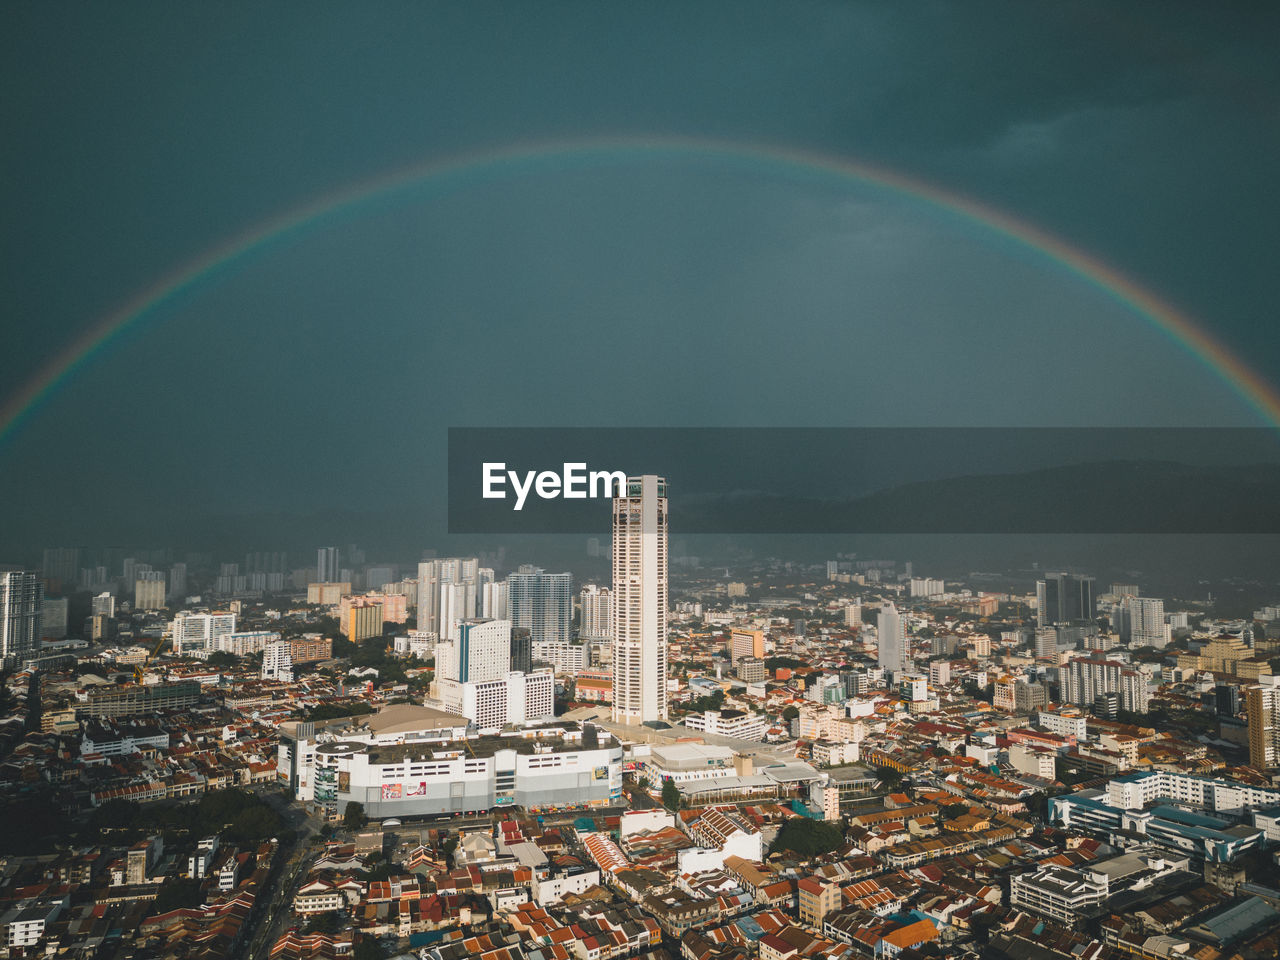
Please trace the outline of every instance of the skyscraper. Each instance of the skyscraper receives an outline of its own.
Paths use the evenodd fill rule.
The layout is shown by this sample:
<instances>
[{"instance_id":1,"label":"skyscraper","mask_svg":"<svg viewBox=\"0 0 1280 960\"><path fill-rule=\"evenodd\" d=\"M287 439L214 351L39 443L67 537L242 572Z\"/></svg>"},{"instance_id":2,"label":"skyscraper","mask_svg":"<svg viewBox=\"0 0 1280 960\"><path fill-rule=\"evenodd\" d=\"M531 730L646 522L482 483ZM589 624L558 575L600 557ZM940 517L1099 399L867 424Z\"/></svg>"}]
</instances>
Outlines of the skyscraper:
<instances>
[{"instance_id":1,"label":"skyscraper","mask_svg":"<svg viewBox=\"0 0 1280 960\"><path fill-rule=\"evenodd\" d=\"M900 616L893 603L887 602L880 608L877 624L878 648L877 662L880 668L893 673L896 678L907 671L907 648Z\"/></svg>"},{"instance_id":2,"label":"skyscraper","mask_svg":"<svg viewBox=\"0 0 1280 960\"><path fill-rule=\"evenodd\" d=\"M1150 646L1163 650L1170 638L1170 631L1165 622L1164 604L1162 599L1124 595L1117 609L1118 631L1122 641L1134 647Z\"/></svg>"},{"instance_id":3,"label":"skyscraper","mask_svg":"<svg viewBox=\"0 0 1280 960\"><path fill-rule=\"evenodd\" d=\"M667 717L666 687L667 683L668 507L665 479L652 475L627 478L626 495L613 499L613 720L627 725L663 720Z\"/></svg>"},{"instance_id":4,"label":"skyscraper","mask_svg":"<svg viewBox=\"0 0 1280 960\"><path fill-rule=\"evenodd\" d=\"M528 629L521 627L513 627L511 633L510 656L510 668L512 672L528 673L532 668L532 649L531 634Z\"/></svg>"},{"instance_id":5,"label":"skyscraper","mask_svg":"<svg viewBox=\"0 0 1280 960\"><path fill-rule=\"evenodd\" d=\"M1260 677L1259 684L1246 689L1246 708L1250 756L1249 766L1263 772L1280 767L1280 677Z\"/></svg>"},{"instance_id":6,"label":"skyscraper","mask_svg":"<svg viewBox=\"0 0 1280 960\"><path fill-rule=\"evenodd\" d=\"M36 572L8 571L0 573L0 663L7 668L18 666L38 652L41 637L44 588L42 578Z\"/></svg>"},{"instance_id":7,"label":"skyscraper","mask_svg":"<svg viewBox=\"0 0 1280 960\"><path fill-rule=\"evenodd\" d=\"M529 629L536 656L538 644L557 642L567 642L571 639L573 612L572 589L572 576L569 572L550 574L537 567L523 566L507 578L510 616L514 626Z\"/></svg>"},{"instance_id":8,"label":"skyscraper","mask_svg":"<svg viewBox=\"0 0 1280 960\"><path fill-rule=\"evenodd\" d=\"M480 616L492 619L510 619L509 589L507 581L503 580L482 583Z\"/></svg>"},{"instance_id":9,"label":"skyscraper","mask_svg":"<svg viewBox=\"0 0 1280 960\"><path fill-rule=\"evenodd\" d=\"M339 552L337 547L320 547L317 552L317 583L337 582L340 578L339 561Z\"/></svg>"},{"instance_id":10,"label":"skyscraper","mask_svg":"<svg viewBox=\"0 0 1280 960\"><path fill-rule=\"evenodd\" d=\"M1041 627L1076 621L1092 621L1095 617L1094 578L1060 573L1054 573L1037 582L1037 626Z\"/></svg>"},{"instance_id":11,"label":"skyscraper","mask_svg":"<svg viewBox=\"0 0 1280 960\"><path fill-rule=\"evenodd\" d=\"M610 589L592 584L584 585L580 593L581 620L579 633L581 637L588 639L609 638L612 630L612 595Z\"/></svg>"},{"instance_id":12,"label":"skyscraper","mask_svg":"<svg viewBox=\"0 0 1280 960\"><path fill-rule=\"evenodd\" d=\"M461 682L497 680L503 678L511 670L512 626L511 621L472 619L458 624L458 639L450 643L441 643L436 657L445 661L439 665L441 679ZM451 648L442 658L441 653L446 648Z\"/></svg>"}]
</instances>

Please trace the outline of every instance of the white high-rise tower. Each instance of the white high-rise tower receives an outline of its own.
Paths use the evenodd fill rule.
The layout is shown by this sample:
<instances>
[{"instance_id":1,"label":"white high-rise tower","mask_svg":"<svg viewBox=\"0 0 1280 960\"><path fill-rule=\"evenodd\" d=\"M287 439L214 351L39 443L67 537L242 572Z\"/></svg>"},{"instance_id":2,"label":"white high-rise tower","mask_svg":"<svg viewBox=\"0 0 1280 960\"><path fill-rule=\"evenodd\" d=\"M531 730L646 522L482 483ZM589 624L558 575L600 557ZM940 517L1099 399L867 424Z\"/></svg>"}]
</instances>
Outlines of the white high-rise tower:
<instances>
[{"instance_id":1,"label":"white high-rise tower","mask_svg":"<svg viewBox=\"0 0 1280 960\"><path fill-rule=\"evenodd\" d=\"M9 571L0 573L0 665L9 668L20 666L23 661L36 655L40 647L44 584L39 575L33 572Z\"/></svg>"},{"instance_id":2,"label":"white high-rise tower","mask_svg":"<svg viewBox=\"0 0 1280 960\"><path fill-rule=\"evenodd\" d=\"M878 666L884 670L892 672L896 679L907 671L907 650L900 616L893 603L884 603L880 610L877 623L878 643Z\"/></svg>"},{"instance_id":3,"label":"white high-rise tower","mask_svg":"<svg viewBox=\"0 0 1280 960\"><path fill-rule=\"evenodd\" d=\"M625 495L613 499L613 720L627 725L667 719L667 658L668 536L666 480L653 475L628 478Z\"/></svg>"}]
</instances>

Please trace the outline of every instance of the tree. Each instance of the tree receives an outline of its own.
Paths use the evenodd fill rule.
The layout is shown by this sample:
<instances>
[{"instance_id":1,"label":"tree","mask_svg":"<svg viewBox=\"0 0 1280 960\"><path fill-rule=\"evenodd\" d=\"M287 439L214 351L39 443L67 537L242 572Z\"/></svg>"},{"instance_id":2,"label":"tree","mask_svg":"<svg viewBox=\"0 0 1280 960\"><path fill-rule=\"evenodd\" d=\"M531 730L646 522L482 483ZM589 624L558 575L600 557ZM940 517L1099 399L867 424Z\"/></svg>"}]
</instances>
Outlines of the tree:
<instances>
[{"instance_id":1,"label":"tree","mask_svg":"<svg viewBox=\"0 0 1280 960\"><path fill-rule=\"evenodd\" d=\"M357 801L349 801L345 809L343 821L344 825L347 829L356 830L363 828L367 822L365 811L363 804Z\"/></svg>"},{"instance_id":2,"label":"tree","mask_svg":"<svg viewBox=\"0 0 1280 960\"><path fill-rule=\"evenodd\" d=\"M662 795L662 803L669 810L673 812L679 810L681 797L679 789L673 780L669 779L663 782Z\"/></svg>"},{"instance_id":3,"label":"tree","mask_svg":"<svg viewBox=\"0 0 1280 960\"><path fill-rule=\"evenodd\" d=\"M782 711L782 719L788 722L797 719L800 715L799 709L793 705L789 705Z\"/></svg>"},{"instance_id":4,"label":"tree","mask_svg":"<svg viewBox=\"0 0 1280 960\"><path fill-rule=\"evenodd\" d=\"M385 960L386 954L376 937L368 935L363 935L356 941L352 955L353 960Z\"/></svg>"},{"instance_id":5,"label":"tree","mask_svg":"<svg viewBox=\"0 0 1280 960\"><path fill-rule=\"evenodd\" d=\"M239 662L238 658L234 655L226 651L215 651L209 655L206 662L210 666L220 668L229 668L236 667Z\"/></svg>"},{"instance_id":6,"label":"tree","mask_svg":"<svg viewBox=\"0 0 1280 960\"><path fill-rule=\"evenodd\" d=\"M801 815L788 820L783 824L770 848L770 852L790 851L806 858L830 852L840 846L844 840L843 830L840 824L816 820Z\"/></svg>"}]
</instances>

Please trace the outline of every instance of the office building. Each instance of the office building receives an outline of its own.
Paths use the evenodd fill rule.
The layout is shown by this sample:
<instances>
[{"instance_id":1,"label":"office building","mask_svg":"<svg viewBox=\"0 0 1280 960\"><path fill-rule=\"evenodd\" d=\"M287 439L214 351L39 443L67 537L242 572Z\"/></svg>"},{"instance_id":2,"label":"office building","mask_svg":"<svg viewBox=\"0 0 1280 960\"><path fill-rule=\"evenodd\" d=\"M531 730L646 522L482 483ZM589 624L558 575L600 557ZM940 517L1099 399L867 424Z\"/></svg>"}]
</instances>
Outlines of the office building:
<instances>
[{"instance_id":1,"label":"office building","mask_svg":"<svg viewBox=\"0 0 1280 960\"><path fill-rule=\"evenodd\" d=\"M567 642L571 639L573 618L572 575L568 573L549 574L538 567L524 566L507 578L511 622L514 626L530 630L533 644Z\"/></svg>"},{"instance_id":2,"label":"office building","mask_svg":"<svg viewBox=\"0 0 1280 960\"><path fill-rule=\"evenodd\" d=\"M1076 621L1092 621L1095 617L1094 578L1055 573L1037 582L1037 627L1044 627L1059 623L1068 623Z\"/></svg>"},{"instance_id":3,"label":"office building","mask_svg":"<svg viewBox=\"0 0 1280 960\"><path fill-rule=\"evenodd\" d=\"M668 504L665 479L652 475L627 478L626 495L613 498L613 699L612 714L614 721L629 725L666 720L667 711Z\"/></svg>"},{"instance_id":4,"label":"office building","mask_svg":"<svg viewBox=\"0 0 1280 960\"><path fill-rule=\"evenodd\" d=\"M1250 756L1250 766L1260 771L1267 771L1280 767L1280 677L1268 676L1260 679L1259 684L1248 687L1246 691L1246 710Z\"/></svg>"},{"instance_id":5,"label":"office building","mask_svg":"<svg viewBox=\"0 0 1280 960\"><path fill-rule=\"evenodd\" d=\"M585 639L606 639L611 637L612 625L612 593L608 588L592 584L583 585L580 595L581 624L579 634Z\"/></svg>"},{"instance_id":6,"label":"office building","mask_svg":"<svg viewBox=\"0 0 1280 960\"><path fill-rule=\"evenodd\" d=\"M767 677L767 668L764 660L757 657L741 657L735 665L735 672L737 677L745 683L764 683Z\"/></svg>"},{"instance_id":7,"label":"office building","mask_svg":"<svg viewBox=\"0 0 1280 960\"><path fill-rule=\"evenodd\" d=\"M16 667L38 654L41 639L44 596L44 585L39 573L24 571L0 571L0 663L6 668Z\"/></svg>"},{"instance_id":8,"label":"office building","mask_svg":"<svg viewBox=\"0 0 1280 960\"><path fill-rule=\"evenodd\" d=\"M897 676L908 670L907 646L900 616L893 603L887 602L880 608L877 624L878 647L877 662L880 668Z\"/></svg>"},{"instance_id":9,"label":"office building","mask_svg":"<svg viewBox=\"0 0 1280 960\"><path fill-rule=\"evenodd\" d=\"M510 654L510 671L525 673L529 672L532 668L533 653L531 635L528 629L514 626L511 631Z\"/></svg>"},{"instance_id":10,"label":"office building","mask_svg":"<svg viewBox=\"0 0 1280 960\"><path fill-rule=\"evenodd\" d=\"M763 631L740 628L732 628L730 632L729 645L729 651L731 664L736 664L743 658L747 657L761 659L765 657L765 636Z\"/></svg>"}]
</instances>

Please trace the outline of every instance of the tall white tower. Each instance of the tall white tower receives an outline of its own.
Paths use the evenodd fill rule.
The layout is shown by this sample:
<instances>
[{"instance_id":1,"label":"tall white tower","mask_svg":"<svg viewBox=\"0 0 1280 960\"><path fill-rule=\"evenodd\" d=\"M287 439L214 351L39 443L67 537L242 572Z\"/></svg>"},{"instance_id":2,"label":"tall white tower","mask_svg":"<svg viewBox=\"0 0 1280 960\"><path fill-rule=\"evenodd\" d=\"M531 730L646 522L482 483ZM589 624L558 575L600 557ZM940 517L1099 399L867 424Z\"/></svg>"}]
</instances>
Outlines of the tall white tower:
<instances>
[{"instance_id":1,"label":"tall white tower","mask_svg":"<svg viewBox=\"0 0 1280 960\"><path fill-rule=\"evenodd\" d=\"M878 666L894 674L895 680L907 671L907 650L900 616L893 603L889 602L884 604L880 610L877 623L878 643Z\"/></svg>"},{"instance_id":2,"label":"tall white tower","mask_svg":"<svg viewBox=\"0 0 1280 960\"><path fill-rule=\"evenodd\" d=\"M613 720L627 725L667 719L667 661L668 531L666 479L651 475L627 478L626 495L613 500Z\"/></svg>"},{"instance_id":3,"label":"tall white tower","mask_svg":"<svg viewBox=\"0 0 1280 960\"><path fill-rule=\"evenodd\" d=\"M44 596L44 584L39 575L33 572L11 571L0 573L0 665L11 668L21 665L23 661L36 655L40 647L42 611Z\"/></svg>"}]
</instances>

